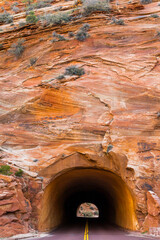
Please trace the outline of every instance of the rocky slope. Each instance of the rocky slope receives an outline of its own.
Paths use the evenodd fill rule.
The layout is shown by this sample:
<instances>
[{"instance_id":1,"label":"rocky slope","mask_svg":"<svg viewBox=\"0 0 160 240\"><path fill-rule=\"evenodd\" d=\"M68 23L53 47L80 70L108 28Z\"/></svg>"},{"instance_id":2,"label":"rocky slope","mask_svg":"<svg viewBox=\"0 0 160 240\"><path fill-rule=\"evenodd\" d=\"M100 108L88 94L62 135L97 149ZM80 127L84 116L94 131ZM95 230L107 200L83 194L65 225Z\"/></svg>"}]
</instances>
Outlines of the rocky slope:
<instances>
[{"instance_id":1,"label":"rocky slope","mask_svg":"<svg viewBox=\"0 0 160 240\"><path fill-rule=\"evenodd\" d=\"M122 0L118 5L114 2L109 6L113 9L109 12L99 11L87 16L82 15L82 3L70 1L55 1L48 7L35 10L35 14L39 16L45 12L56 13L58 8L62 12L67 10L72 17L70 22L61 24L45 26L39 21L35 24L18 25L26 19L23 9L14 15L14 26L7 24L1 24L0 41L0 54L1 58L0 65L0 130L1 164L8 164L23 169L26 178L31 179L33 184L40 199L42 187L37 182L42 181L37 177L44 177L44 188L53 175L48 168L54 164L56 168L55 173L63 171L69 163L63 163L62 159L74 153L78 153L91 157L101 158L105 155L109 145L113 146L112 153L124 155L127 160L127 167L132 174L126 177L120 168L119 171L121 176L132 190L135 195L136 209L140 229L147 229L152 226L159 227L160 212L156 209L156 215L147 208L147 197L151 197L147 191L153 191L157 198L160 197L160 82L160 6L155 2L145 5L138 3L128 3ZM14 177L7 177L1 176L1 189L2 195L0 203L2 237L28 231L28 225L36 227L28 222L29 214L35 215L34 208L36 201L31 194L26 194L21 182ZM67 66L76 65L84 69L85 74L81 76L66 76L62 79L56 78L60 75L65 73ZM24 51L18 59L9 50L18 39L24 39ZM88 37L83 41L78 41L75 36L69 37L68 32L76 34L85 23L89 24ZM52 33L55 31L67 40L53 41ZM1 4L9 11L10 7L1 0ZM36 57L36 63L31 66L30 60ZM124 24L117 23L117 19L123 19ZM14 205L17 199L21 199L20 203ZM93 166L91 161L88 166ZM18 230L13 233L13 228ZM8 210L8 204L12 205Z\"/></svg>"}]
</instances>

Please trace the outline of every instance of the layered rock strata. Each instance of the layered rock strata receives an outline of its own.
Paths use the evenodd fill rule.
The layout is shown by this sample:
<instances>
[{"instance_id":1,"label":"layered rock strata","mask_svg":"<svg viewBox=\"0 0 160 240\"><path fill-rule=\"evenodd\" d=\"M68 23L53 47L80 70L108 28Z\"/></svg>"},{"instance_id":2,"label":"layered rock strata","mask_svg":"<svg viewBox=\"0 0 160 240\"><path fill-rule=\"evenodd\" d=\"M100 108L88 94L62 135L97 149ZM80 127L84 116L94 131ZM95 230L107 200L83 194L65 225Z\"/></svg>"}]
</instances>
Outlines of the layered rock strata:
<instances>
[{"instance_id":1,"label":"layered rock strata","mask_svg":"<svg viewBox=\"0 0 160 240\"><path fill-rule=\"evenodd\" d=\"M72 21L65 24L44 27L39 23L19 27L19 21L25 20L25 14L21 12L14 15L16 29L8 24L1 25L0 42L1 46L0 53L1 58L0 65L1 90L0 97L0 130L1 138L0 143L2 164L8 164L22 169L25 173L26 190L20 180L12 176L1 175L1 194L0 207L2 236L8 236L28 232L30 228L38 228L37 224L39 217L38 209L44 209L37 204L43 197L43 189L58 176L65 172L75 168L89 168L100 169L113 172L123 180L132 194L136 215L134 229L147 230L151 227L158 227L160 223L159 209L160 187L160 77L159 19L151 14L160 14L160 8L156 2L145 5L138 3L129 4L122 2L118 7L113 1L111 13L97 12L85 17L79 14L81 7L80 4L72 15ZM68 36L69 31L75 33L86 23L90 24L89 37L84 41L79 41L73 37ZM57 79L59 75L64 74L67 66L77 65L85 70L85 74L81 76L66 76L62 79ZM25 40L24 45L25 49L21 57L17 59L9 50L12 44L20 38ZM54 14L56 6L62 6L61 11L75 9L72 1L66 2L58 1L44 10ZM64 36L66 41L51 41L53 30ZM113 22L113 18L124 19L124 25L119 25ZM36 64L31 67L30 58L37 58ZM34 11L37 15L42 14L43 9ZM107 150L109 146L113 146L111 150Z\"/></svg>"}]
</instances>

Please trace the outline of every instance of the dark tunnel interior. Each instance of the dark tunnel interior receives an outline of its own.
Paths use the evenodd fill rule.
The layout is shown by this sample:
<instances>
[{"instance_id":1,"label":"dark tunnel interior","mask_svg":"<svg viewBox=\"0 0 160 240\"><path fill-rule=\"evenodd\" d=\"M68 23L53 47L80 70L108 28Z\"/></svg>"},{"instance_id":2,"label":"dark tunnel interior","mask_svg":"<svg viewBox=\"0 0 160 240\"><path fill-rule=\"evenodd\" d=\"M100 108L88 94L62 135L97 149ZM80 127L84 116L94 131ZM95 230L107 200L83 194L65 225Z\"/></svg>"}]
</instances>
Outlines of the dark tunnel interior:
<instances>
[{"instance_id":1,"label":"dark tunnel interior","mask_svg":"<svg viewBox=\"0 0 160 240\"><path fill-rule=\"evenodd\" d=\"M99 211L99 218L93 220L103 224L112 224L120 226L124 228L133 230L137 229L137 220L135 212L134 200L132 195L128 187L124 181L118 176L114 173L109 171L88 168L83 169L73 169L56 177L50 183L46 188L44 192L39 222L39 229L44 231L47 230L51 230L61 225L68 224L73 224L84 220L77 218L76 214L78 206L82 203L87 202L93 203L98 207Z\"/></svg>"},{"instance_id":2,"label":"dark tunnel interior","mask_svg":"<svg viewBox=\"0 0 160 240\"><path fill-rule=\"evenodd\" d=\"M64 200L63 210L64 214L64 220L66 220L66 224L69 223L69 224L81 221L84 221L81 219L77 218L76 214L78 206L82 203L85 202L90 202L94 204L98 207L99 213L99 218L98 218L93 221L104 223L108 223L110 224L115 223L115 211L114 200L110 194L108 193L106 194L103 189L100 188L100 186L94 184L89 183L87 184L82 181L81 184L75 184L77 185L72 187L72 191L68 191L68 194L66 194L66 198Z\"/></svg>"}]
</instances>

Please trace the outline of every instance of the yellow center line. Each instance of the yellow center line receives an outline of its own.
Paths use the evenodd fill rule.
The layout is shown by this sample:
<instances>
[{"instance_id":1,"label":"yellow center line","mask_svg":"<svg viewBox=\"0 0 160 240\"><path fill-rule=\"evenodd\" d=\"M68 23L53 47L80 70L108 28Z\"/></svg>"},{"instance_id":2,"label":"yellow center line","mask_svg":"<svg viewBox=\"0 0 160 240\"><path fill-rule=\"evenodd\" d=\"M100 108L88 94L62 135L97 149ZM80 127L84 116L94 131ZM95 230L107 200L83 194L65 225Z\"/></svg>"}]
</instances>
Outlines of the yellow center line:
<instances>
[{"instance_id":1,"label":"yellow center line","mask_svg":"<svg viewBox=\"0 0 160 240\"><path fill-rule=\"evenodd\" d=\"M88 221L87 219L85 226L84 239L85 240L89 240L89 234L88 236L89 231L88 230Z\"/></svg>"}]
</instances>

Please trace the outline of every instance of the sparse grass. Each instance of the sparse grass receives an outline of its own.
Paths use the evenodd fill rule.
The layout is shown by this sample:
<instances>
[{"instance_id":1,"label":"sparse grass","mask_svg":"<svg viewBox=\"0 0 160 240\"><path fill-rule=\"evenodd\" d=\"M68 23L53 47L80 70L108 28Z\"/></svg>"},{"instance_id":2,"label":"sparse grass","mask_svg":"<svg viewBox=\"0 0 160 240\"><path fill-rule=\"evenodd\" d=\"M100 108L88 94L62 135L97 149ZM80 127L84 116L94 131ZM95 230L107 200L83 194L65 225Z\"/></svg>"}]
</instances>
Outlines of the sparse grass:
<instances>
[{"instance_id":1,"label":"sparse grass","mask_svg":"<svg viewBox=\"0 0 160 240\"><path fill-rule=\"evenodd\" d=\"M73 37L74 37L74 33L73 32L69 32L68 35L70 38Z\"/></svg>"},{"instance_id":2,"label":"sparse grass","mask_svg":"<svg viewBox=\"0 0 160 240\"><path fill-rule=\"evenodd\" d=\"M125 25L124 22L124 20L122 19L117 19L113 17L112 20L111 24L121 25Z\"/></svg>"},{"instance_id":3,"label":"sparse grass","mask_svg":"<svg viewBox=\"0 0 160 240\"><path fill-rule=\"evenodd\" d=\"M109 2L110 1L105 0L107 1L93 0L84 0L83 3L82 10L83 8L83 14L86 16L91 14L95 12L108 12L110 11Z\"/></svg>"},{"instance_id":4,"label":"sparse grass","mask_svg":"<svg viewBox=\"0 0 160 240\"><path fill-rule=\"evenodd\" d=\"M21 1L27 4L25 5L32 5L30 4L34 1L32 0L23 0Z\"/></svg>"},{"instance_id":5,"label":"sparse grass","mask_svg":"<svg viewBox=\"0 0 160 240\"><path fill-rule=\"evenodd\" d=\"M51 3L55 1L51 0L53 1L49 0L45 0L43 1L38 1L34 3L30 4L27 4L26 9L27 10L31 10L43 8L51 6Z\"/></svg>"},{"instance_id":6,"label":"sparse grass","mask_svg":"<svg viewBox=\"0 0 160 240\"><path fill-rule=\"evenodd\" d=\"M15 176L20 177L22 177L23 173L23 171L24 170L20 169L19 170L15 172Z\"/></svg>"},{"instance_id":7,"label":"sparse grass","mask_svg":"<svg viewBox=\"0 0 160 240\"><path fill-rule=\"evenodd\" d=\"M42 24L42 25L46 26L51 25L60 25L62 24L70 21L70 18L69 13L59 12L55 14L46 14L42 16L40 16L40 20Z\"/></svg>"},{"instance_id":8,"label":"sparse grass","mask_svg":"<svg viewBox=\"0 0 160 240\"><path fill-rule=\"evenodd\" d=\"M67 39L62 35L55 32L53 32L53 37L56 39L50 40L54 42L55 41L66 41Z\"/></svg>"},{"instance_id":9,"label":"sparse grass","mask_svg":"<svg viewBox=\"0 0 160 240\"><path fill-rule=\"evenodd\" d=\"M0 13L0 23L9 23L13 22L13 16L7 12L3 12L5 13Z\"/></svg>"},{"instance_id":10,"label":"sparse grass","mask_svg":"<svg viewBox=\"0 0 160 240\"><path fill-rule=\"evenodd\" d=\"M9 176L13 173L11 172L10 171L10 166L6 165L2 165L0 168L0 174L7 175Z\"/></svg>"},{"instance_id":11,"label":"sparse grass","mask_svg":"<svg viewBox=\"0 0 160 240\"><path fill-rule=\"evenodd\" d=\"M140 0L141 4L145 4L143 5L147 4L152 3L152 0Z\"/></svg>"},{"instance_id":12,"label":"sparse grass","mask_svg":"<svg viewBox=\"0 0 160 240\"><path fill-rule=\"evenodd\" d=\"M87 37L88 38L89 37L88 33L86 31L80 30L76 33L76 36L75 36L77 40L81 41L85 41Z\"/></svg>"},{"instance_id":13,"label":"sparse grass","mask_svg":"<svg viewBox=\"0 0 160 240\"><path fill-rule=\"evenodd\" d=\"M37 58L35 57L36 58L31 58L30 61L30 66L32 66L37 62Z\"/></svg>"},{"instance_id":14,"label":"sparse grass","mask_svg":"<svg viewBox=\"0 0 160 240\"><path fill-rule=\"evenodd\" d=\"M65 78L66 77L62 74L56 77L57 80L61 80Z\"/></svg>"},{"instance_id":15,"label":"sparse grass","mask_svg":"<svg viewBox=\"0 0 160 240\"><path fill-rule=\"evenodd\" d=\"M21 22L23 21L19 22L19 27L24 27L26 24L26 22Z\"/></svg>"},{"instance_id":16,"label":"sparse grass","mask_svg":"<svg viewBox=\"0 0 160 240\"><path fill-rule=\"evenodd\" d=\"M83 26L79 29L83 31L88 31L90 29L90 25L87 23L83 24Z\"/></svg>"},{"instance_id":17,"label":"sparse grass","mask_svg":"<svg viewBox=\"0 0 160 240\"><path fill-rule=\"evenodd\" d=\"M16 42L18 43L14 43L12 44L10 49L9 50L10 53L16 56L16 58L19 58L22 54L24 51L25 47L23 46L24 40L22 39L20 39Z\"/></svg>"},{"instance_id":18,"label":"sparse grass","mask_svg":"<svg viewBox=\"0 0 160 240\"><path fill-rule=\"evenodd\" d=\"M30 24L35 24L38 20L37 16L35 15L34 11L30 11L26 18L26 22Z\"/></svg>"},{"instance_id":19,"label":"sparse grass","mask_svg":"<svg viewBox=\"0 0 160 240\"><path fill-rule=\"evenodd\" d=\"M14 11L16 13L20 11L20 9L16 6L15 5L12 7L12 11Z\"/></svg>"},{"instance_id":20,"label":"sparse grass","mask_svg":"<svg viewBox=\"0 0 160 240\"><path fill-rule=\"evenodd\" d=\"M91 212L84 212L83 215L85 217L93 217L93 213Z\"/></svg>"},{"instance_id":21,"label":"sparse grass","mask_svg":"<svg viewBox=\"0 0 160 240\"><path fill-rule=\"evenodd\" d=\"M150 16L153 18L159 18L159 15L157 14L151 14Z\"/></svg>"},{"instance_id":22,"label":"sparse grass","mask_svg":"<svg viewBox=\"0 0 160 240\"><path fill-rule=\"evenodd\" d=\"M51 6L50 2L48 1L39 1L34 4L34 8L38 9L46 7Z\"/></svg>"},{"instance_id":23,"label":"sparse grass","mask_svg":"<svg viewBox=\"0 0 160 240\"><path fill-rule=\"evenodd\" d=\"M77 33L76 32L75 38L80 41L85 41L87 37L88 39L89 35L87 32L89 30L90 26L87 22L86 24L83 24L83 25Z\"/></svg>"},{"instance_id":24,"label":"sparse grass","mask_svg":"<svg viewBox=\"0 0 160 240\"><path fill-rule=\"evenodd\" d=\"M0 50L4 49L3 48L3 44L0 44Z\"/></svg>"},{"instance_id":25,"label":"sparse grass","mask_svg":"<svg viewBox=\"0 0 160 240\"><path fill-rule=\"evenodd\" d=\"M81 76L85 74L85 73L84 69L74 65L67 67L64 74L66 75L70 75L70 76L74 75Z\"/></svg>"},{"instance_id":26,"label":"sparse grass","mask_svg":"<svg viewBox=\"0 0 160 240\"><path fill-rule=\"evenodd\" d=\"M157 31L157 35L156 36L160 37L160 31Z\"/></svg>"}]
</instances>

